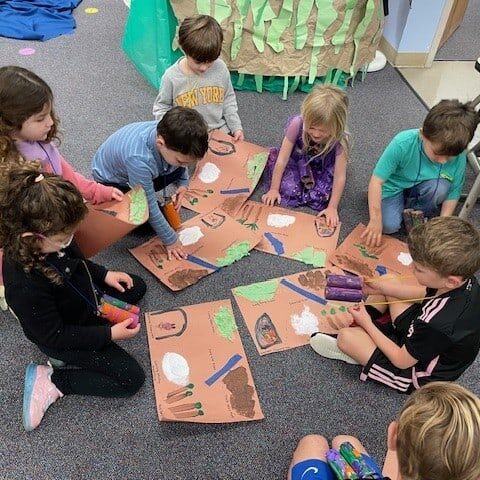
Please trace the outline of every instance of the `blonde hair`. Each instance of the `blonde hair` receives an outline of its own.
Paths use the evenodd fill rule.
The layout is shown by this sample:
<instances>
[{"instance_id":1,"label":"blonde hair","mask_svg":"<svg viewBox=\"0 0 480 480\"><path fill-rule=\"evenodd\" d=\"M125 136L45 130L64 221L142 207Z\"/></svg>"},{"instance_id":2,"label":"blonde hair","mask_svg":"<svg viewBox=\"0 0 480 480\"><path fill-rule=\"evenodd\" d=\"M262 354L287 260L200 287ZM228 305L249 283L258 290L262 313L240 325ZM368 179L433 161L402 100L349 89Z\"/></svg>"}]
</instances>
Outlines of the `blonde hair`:
<instances>
[{"instance_id":1,"label":"blonde hair","mask_svg":"<svg viewBox=\"0 0 480 480\"><path fill-rule=\"evenodd\" d=\"M413 393L405 404L398 419L397 448L399 471L403 480L478 480L480 476L480 399L471 392L457 384L445 382L432 382Z\"/></svg>"},{"instance_id":2,"label":"blonde hair","mask_svg":"<svg viewBox=\"0 0 480 480\"><path fill-rule=\"evenodd\" d=\"M434 217L426 223L415 227L411 231L408 238L408 247L413 260L423 266L433 270L443 277L451 275L459 276L465 279L475 274L480 269L480 235L477 229L468 222L458 217Z\"/></svg>"},{"instance_id":3,"label":"blonde hair","mask_svg":"<svg viewBox=\"0 0 480 480\"><path fill-rule=\"evenodd\" d=\"M301 109L301 113L303 120L303 142L307 152L311 147L310 142L310 138L307 132L309 128L317 126L323 126L331 130L331 136L319 153L319 156L329 152L336 143L340 142L348 154L349 145L345 132L347 122L348 100L346 93L337 87L329 85L320 85L312 89L303 102Z\"/></svg>"}]
</instances>

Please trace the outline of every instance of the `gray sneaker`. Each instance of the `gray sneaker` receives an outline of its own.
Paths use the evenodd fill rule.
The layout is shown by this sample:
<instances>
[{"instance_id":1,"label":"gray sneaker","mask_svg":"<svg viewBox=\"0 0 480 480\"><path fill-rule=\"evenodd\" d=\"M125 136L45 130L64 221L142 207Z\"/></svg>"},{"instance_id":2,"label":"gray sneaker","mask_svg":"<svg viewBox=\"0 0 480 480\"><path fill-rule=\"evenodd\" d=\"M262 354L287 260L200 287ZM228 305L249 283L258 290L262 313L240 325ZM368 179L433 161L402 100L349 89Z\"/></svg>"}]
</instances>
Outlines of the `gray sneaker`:
<instances>
[{"instance_id":1,"label":"gray sneaker","mask_svg":"<svg viewBox=\"0 0 480 480\"><path fill-rule=\"evenodd\" d=\"M358 365L359 363L350 357L340 350L337 344L337 339L329 335L324 334L320 333L317 333L312 335L310 339L310 344L314 351L320 355L327 358L331 359L340 360L350 364Z\"/></svg>"}]
</instances>

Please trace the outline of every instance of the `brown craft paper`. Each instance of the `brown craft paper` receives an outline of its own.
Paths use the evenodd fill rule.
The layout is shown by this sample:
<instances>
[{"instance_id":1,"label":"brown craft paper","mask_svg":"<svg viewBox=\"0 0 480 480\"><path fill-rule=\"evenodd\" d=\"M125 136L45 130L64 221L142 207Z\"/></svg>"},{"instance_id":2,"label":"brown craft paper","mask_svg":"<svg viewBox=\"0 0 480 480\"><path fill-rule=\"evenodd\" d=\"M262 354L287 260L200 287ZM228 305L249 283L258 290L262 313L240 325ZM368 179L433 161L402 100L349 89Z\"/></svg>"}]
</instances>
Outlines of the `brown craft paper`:
<instances>
[{"instance_id":1,"label":"brown craft paper","mask_svg":"<svg viewBox=\"0 0 480 480\"><path fill-rule=\"evenodd\" d=\"M316 216L275 206L271 207L257 202L247 201L237 214L237 220L250 230L261 232L263 236L261 241L254 249L288 258L300 260L318 267L326 266L326 261L322 264L314 264L300 258L299 253L308 249L318 255L324 252L325 260L336 248L339 234L340 226L332 228L326 226L324 217L317 218Z\"/></svg>"},{"instance_id":2,"label":"brown craft paper","mask_svg":"<svg viewBox=\"0 0 480 480\"><path fill-rule=\"evenodd\" d=\"M178 232L180 242L184 245L184 250L190 255L188 260L167 260L165 248L158 237L153 238L144 244L130 250L132 254L139 262L162 282L173 291L181 290L196 283L203 277L212 273L225 265L219 259L227 257L231 258L232 249L236 249L239 244L244 244L244 251L253 249L260 240L261 235L246 228L229 216L223 210L217 209L207 214L197 216L184 223ZM201 262L206 262L203 266Z\"/></svg>"},{"instance_id":3,"label":"brown craft paper","mask_svg":"<svg viewBox=\"0 0 480 480\"><path fill-rule=\"evenodd\" d=\"M229 215L234 216L252 193L264 168L268 154L267 148L243 141L234 143L231 136L220 131L216 130L210 133L209 142L209 149L205 157L198 163L190 181L188 190L181 205L198 213L207 213L218 207L222 208ZM253 173L247 165L257 158L263 158L263 162ZM236 194L231 192L238 190L248 189L248 191ZM254 157L258 154L264 154L260 157Z\"/></svg>"},{"instance_id":4,"label":"brown craft paper","mask_svg":"<svg viewBox=\"0 0 480 480\"><path fill-rule=\"evenodd\" d=\"M248 9L248 13L243 24L240 49L235 59L231 59L231 47L234 36L235 21L241 17L235 1L227 0L232 9L231 15L222 22L224 37L222 56L229 69L248 74L285 76L309 75L314 44L319 41L314 38L317 21L317 8L312 0L312 9L306 25L307 35L305 46L301 49L295 49L296 25L295 14L301 1L293 0L292 5L293 14L290 24L280 37L283 50L276 53L267 42L268 31L272 26L272 22L268 21L263 22L265 33L262 40L264 45L263 52L259 52L253 41L254 24L252 7ZM354 34L364 19L367 0L357 0L354 9L347 14L344 1L332 2L337 11L337 17L328 26L321 39L322 43L317 56L317 76L325 75L329 68L336 68L348 72L353 67L355 71L372 61L381 38L383 18L383 10L380 0L375 0L375 11L360 41L354 39ZM180 22L186 17L197 13L191 3L183 0L170 0L175 15ZM339 44L334 35L341 29L346 16L351 14L348 27ZM283 2L271 1L266 3L270 5L276 17L280 14Z\"/></svg>"},{"instance_id":5,"label":"brown craft paper","mask_svg":"<svg viewBox=\"0 0 480 480\"><path fill-rule=\"evenodd\" d=\"M75 234L75 240L83 254L87 257L91 257L119 240L134 229L148 220L149 216L148 206L146 200L145 193L141 187L137 186L125 195L121 202L114 201L106 202L95 205L87 204L89 211L86 217ZM141 195L145 208L141 221L134 224L130 218L130 208L132 195Z\"/></svg>"},{"instance_id":6,"label":"brown craft paper","mask_svg":"<svg viewBox=\"0 0 480 480\"><path fill-rule=\"evenodd\" d=\"M230 300L219 301L182 307L166 312L151 312L146 314L146 323L158 417L162 421L172 421L206 423L226 423L259 420L264 418L244 349L235 323Z\"/></svg>"},{"instance_id":7,"label":"brown craft paper","mask_svg":"<svg viewBox=\"0 0 480 480\"><path fill-rule=\"evenodd\" d=\"M382 241L380 247L366 247L365 240L360 238L366 227L360 223L347 237L330 258L330 261L339 267L345 270L359 275L365 278L371 278L376 276L380 276L379 269L382 271L384 266L387 274L395 275L399 275L405 278L405 283L417 284L410 266L412 260L409 253L408 247L405 243L386 235L382 235Z\"/></svg>"},{"instance_id":8,"label":"brown craft paper","mask_svg":"<svg viewBox=\"0 0 480 480\"><path fill-rule=\"evenodd\" d=\"M256 294L254 289L245 292L245 288L250 286L233 288L232 292L260 355L286 350L308 344L311 334L318 331L325 333L338 333L339 329L350 326L353 321L352 316L348 313L347 308L352 303L329 301L325 301L326 272L344 274L341 270L335 267L316 269L270 280L259 284L269 283L270 287L262 288L263 293ZM316 299L307 298L312 294ZM295 290L301 289L303 293Z\"/></svg>"}]
</instances>

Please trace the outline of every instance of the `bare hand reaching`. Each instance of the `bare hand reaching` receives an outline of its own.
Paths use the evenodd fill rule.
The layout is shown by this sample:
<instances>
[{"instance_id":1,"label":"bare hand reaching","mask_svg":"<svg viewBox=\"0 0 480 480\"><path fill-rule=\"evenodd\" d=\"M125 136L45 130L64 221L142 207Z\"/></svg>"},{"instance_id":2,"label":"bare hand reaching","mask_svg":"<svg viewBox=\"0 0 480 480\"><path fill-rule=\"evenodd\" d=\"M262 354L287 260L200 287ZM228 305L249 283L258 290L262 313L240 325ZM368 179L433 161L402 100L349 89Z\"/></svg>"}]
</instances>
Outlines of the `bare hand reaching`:
<instances>
[{"instance_id":1,"label":"bare hand reaching","mask_svg":"<svg viewBox=\"0 0 480 480\"><path fill-rule=\"evenodd\" d=\"M174 244L167 246L166 245L167 256L168 260L174 259L179 260L186 259L188 254L187 253L184 249L183 246L179 240L177 240Z\"/></svg>"},{"instance_id":2,"label":"bare hand reaching","mask_svg":"<svg viewBox=\"0 0 480 480\"><path fill-rule=\"evenodd\" d=\"M262 196L262 202L267 205L270 206L274 206L276 202L277 203L280 204L281 198L281 196L278 190L270 189L267 193Z\"/></svg>"},{"instance_id":3,"label":"bare hand reaching","mask_svg":"<svg viewBox=\"0 0 480 480\"><path fill-rule=\"evenodd\" d=\"M382 224L381 220L370 220L365 230L361 236L367 246L371 247L373 246L377 247L381 245L382 239Z\"/></svg>"}]
</instances>

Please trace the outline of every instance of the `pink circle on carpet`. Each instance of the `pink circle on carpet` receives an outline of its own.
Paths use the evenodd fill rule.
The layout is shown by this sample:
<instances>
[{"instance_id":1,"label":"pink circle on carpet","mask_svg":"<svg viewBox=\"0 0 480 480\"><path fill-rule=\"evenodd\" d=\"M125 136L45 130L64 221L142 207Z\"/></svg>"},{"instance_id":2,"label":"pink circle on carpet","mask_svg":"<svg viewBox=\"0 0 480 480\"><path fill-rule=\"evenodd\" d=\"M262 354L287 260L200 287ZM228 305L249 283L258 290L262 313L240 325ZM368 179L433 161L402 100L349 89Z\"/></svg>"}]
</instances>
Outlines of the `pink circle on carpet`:
<instances>
[{"instance_id":1,"label":"pink circle on carpet","mask_svg":"<svg viewBox=\"0 0 480 480\"><path fill-rule=\"evenodd\" d=\"M27 48L23 48L18 51L19 54L25 56L29 56L34 54L36 49L28 47Z\"/></svg>"}]
</instances>

